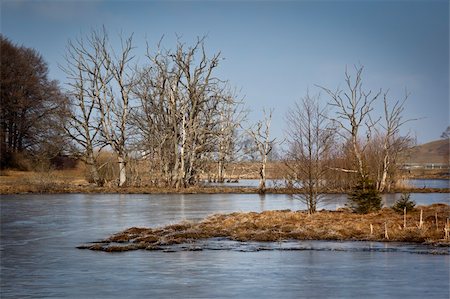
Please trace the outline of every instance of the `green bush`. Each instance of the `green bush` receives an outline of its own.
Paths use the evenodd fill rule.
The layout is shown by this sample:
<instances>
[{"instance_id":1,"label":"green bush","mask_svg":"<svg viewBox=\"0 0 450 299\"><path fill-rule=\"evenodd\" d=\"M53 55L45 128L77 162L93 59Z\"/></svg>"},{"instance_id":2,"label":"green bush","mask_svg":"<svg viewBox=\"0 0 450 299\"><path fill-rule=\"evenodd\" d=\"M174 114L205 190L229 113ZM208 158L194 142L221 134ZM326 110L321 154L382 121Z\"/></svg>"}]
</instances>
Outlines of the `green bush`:
<instances>
[{"instance_id":1,"label":"green bush","mask_svg":"<svg viewBox=\"0 0 450 299\"><path fill-rule=\"evenodd\" d=\"M402 213L404 212L404 208L406 208L407 212L411 211L413 210L415 206L415 202L410 199L410 194L408 193L404 193L400 196L402 197L396 201L392 207L393 210L398 213Z\"/></svg>"},{"instance_id":2,"label":"green bush","mask_svg":"<svg viewBox=\"0 0 450 299\"><path fill-rule=\"evenodd\" d=\"M382 206L381 197L378 191L373 183L368 180L365 180L358 183L348 195L348 203L345 205L350 208L353 212L361 214L365 214L376 211L380 210Z\"/></svg>"}]
</instances>

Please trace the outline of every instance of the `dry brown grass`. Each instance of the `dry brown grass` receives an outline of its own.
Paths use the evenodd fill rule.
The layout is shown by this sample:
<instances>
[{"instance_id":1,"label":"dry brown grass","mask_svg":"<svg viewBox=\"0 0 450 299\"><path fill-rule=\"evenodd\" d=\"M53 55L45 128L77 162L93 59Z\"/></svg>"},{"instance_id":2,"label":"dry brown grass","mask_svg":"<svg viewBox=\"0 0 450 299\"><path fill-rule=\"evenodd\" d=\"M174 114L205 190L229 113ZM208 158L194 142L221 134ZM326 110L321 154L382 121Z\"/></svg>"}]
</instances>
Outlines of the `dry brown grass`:
<instances>
[{"instance_id":1,"label":"dry brown grass","mask_svg":"<svg viewBox=\"0 0 450 299\"><path fill-rule=\"evenodd\" d=\"M208 194L217 193L258 193L258 188L244 188L233 186L195 186L184 189L176 190L172 188L155 186L151 182L153 178L149 177L145 165L138 165L137 175L140 179L129 179L132 186L128 186L120 188L116 187L116 181L112 179L114 177L110 166L103 168L103 175L108 177L110 181L102 187L97 186L89 181L86 175L87 171L83 163L78 163L77 167L73 169L59 170L48 169L39 171L27 171L5 170L0 171L0 194L39 193L136 193L144 194L149 193L204 193ZM241 162L231 167L236 167L234 171L234 178L256 178L254 176L249 175L248 169L252 168L257 169L257 164L250 162ZM404 185L391 190L393 192L429 193L434 192L440 192L449 193L450 189L434 189L414 188ZM275 178L280 177L284 167L281 162L273 162L268 165L269 178ZM276 188L268 188L265 193L281 193L288 194L297 193L301 191L287 188L280 186ZM342 190L327 190L328 193L342 193Z\"/></svg>"},{"instance_id":2,"label":"dry brown grass","mask_svg":"<svg viewBox=\"0 0 450 299\"><path fill-rule=\"evenodd\" d=\"M86 249L108 251L121 251L141 249L158 250L162 246L192 242L199 239L222 237L238 241L264 241L299 240L351 240L392 241L424 243L439 243L445 246L450 246L450 240L445 239L444 226L449 229L447 221L450 211L450 206L443 204L436 204L429 206L417 208L407 215L405 228L403 216L396 213L390 209L386 208L378 212L365 215L354 214L347 211L323 211L310 215L306 212L300 211L293 212L288 210L282 211L267 211L260 213L253 212L247 213L215 214L197 223L185 222L155 229L134 227L114 235L103 241L93 244L80 246L81 249ZM422 209L423 215L423 223L420 227L420 215ZM388 236L386 238L386 227Z\"/></svg>"},{"instance_id":3,"label":"dry brown grass","mask_svg":"<svg viewBox=\"0 0 450 299\"><path fill-rule=\"evenodd\" d=\"M70 190L89 185L84 176L84 165L80 165L73 169L63 170L56 170L48 169L40 171L27 171L5 170L2 171L0 177L0 194L34 193L61 193L66 191L64 190Z\"/></svg>"},{"instance_id":4,"label":"dry brown grass","mask_svg":"<svg viewBox=\"0 0 450 299\"><path fill-rule=\"evenodd\" d=\"M234 162L226 165L226 173L227 179L259 179L260 162ZM267 179L282 179L286 176L287 168L284 162L268 161L266 171ZM215 169L215 165L214 163L210 169ZM214 173L211 174L214 175Z\"/></svg>"}]
</instances>

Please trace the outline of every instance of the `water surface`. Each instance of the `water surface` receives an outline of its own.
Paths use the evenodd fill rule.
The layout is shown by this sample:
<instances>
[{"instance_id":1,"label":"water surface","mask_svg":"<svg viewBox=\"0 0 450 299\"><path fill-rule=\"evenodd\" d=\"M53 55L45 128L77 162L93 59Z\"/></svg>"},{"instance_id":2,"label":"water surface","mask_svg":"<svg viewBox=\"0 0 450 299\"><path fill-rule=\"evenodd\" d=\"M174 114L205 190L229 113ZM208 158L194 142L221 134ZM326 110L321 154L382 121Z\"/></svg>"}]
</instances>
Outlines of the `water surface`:
<instances>
[{"instance_id":1,"label":"water surface","mask_svg":"<svg viewBox=\"0 0 450 299\"><path fill-rule=\"evenodd\" d=\"M414 188L429 188L433 189L450 188L450 179L409 179L404 181L405 185ZM259 183L259 180L251 179L242 179L237 182L215 183L206 183L209 185L223 186L246 187L258 187ZM267 180L266 184L268 188L269 187L281 187L285 186L285 180L276 179L274 180Z\"/></svg>"},{"instance_id":2,"label":"water surface","mask_svg":"<svg viewBox=\"0 0 450 299\"><path fill-rule=\"evenodd\" d=\"M155 227L178 222L184 219L191 220L200 219L215 212L256 211L275 209L298 209L303 208L298 201L287 195L273 195L259 196L254 194L176 195L41 195L3 195L0 200L1 232L0 246L1 258L1 298L174 298L210 298L214 297L231 298L273 298L376 297L449 298L449 255L431 255L433 248L419 245L406 245L364 242L292 242L257 244L248 243L237 246L224 242L218 243L229 246L229 250L215 250L211 241L209 250L165 252L136 251L112 254L75 249L79 244L104 238L111 234L133 226ZM449 199L436 194L413 195L416 201L423 202L437 202ZM259 246L270 246L285 250L250 250ZM341 199L336 199L335 206Z\"/></svg>"},{"instance_id":3,"label":"water surface","mask_svg":"<svg viewBox=\"0 0 450 299\"><path fill-rule=\"evenodd\" d=\"M446 188L450 188L450 180L446 179L412 179L408 180L405 180L406 184L416 188L429 188L433 189Z\"/></svg>"}]
</instances>

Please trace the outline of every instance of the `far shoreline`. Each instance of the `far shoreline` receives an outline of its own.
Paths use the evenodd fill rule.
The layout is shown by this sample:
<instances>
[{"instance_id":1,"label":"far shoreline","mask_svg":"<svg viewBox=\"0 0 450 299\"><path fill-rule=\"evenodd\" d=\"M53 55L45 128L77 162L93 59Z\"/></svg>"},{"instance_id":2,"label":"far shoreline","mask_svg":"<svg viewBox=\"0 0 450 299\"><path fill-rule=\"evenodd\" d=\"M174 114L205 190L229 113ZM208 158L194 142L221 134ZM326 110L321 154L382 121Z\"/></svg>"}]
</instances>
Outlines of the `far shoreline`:
<instances>
[{"instance_id":1,"label":"far shoreline","mask_svg":"<svg viewBox=\"0 0 450 299\"><path fill-rule=\"evenodd\" d=\"M220 186L197 186L180 189L161 187L136 187L132 186L120 187L100 187L92 185L82 185L76 186L60 184L27 185L21 184L12 186L4 185L0 186L0 195L35 194L300 194L304 193L302 189L284 188L286 187L274 188L266 188L263 193L256 187ZM450 193L450 188L397 188L381 194L410 193ZM330 190L322 193L325 194L348 194L343 190Z\"/></svg>"},{"instance_id":2,"label":"far shoreline","mask_svg":"<svg viewBox=\"0 0 450 299\"><path fill-rule=\"evenodd\" d=\"M176 189L172 187L155 186L148 177L142 177L139 182L120 187L116 185L114 180L109 181L103 186L98 186L87 181L84 167L62 170L36 171L0 170L0 195L17 194L78 194L82 193L91 194L263 194L297 194L302 193L302 189L297 188L287 187L282 184L266 187L263 193L257 186L241 186L237 183L210 183L208 178L203 178L203 182L201 182L196 185L185 188ZM450 181L449 177L443 178L431 178L419 177L417 175L405 176L397 187L383 192L383 194L404 193L450 193ZM417 188L410 185L407 181L411 179L430 180L446 180L449 184L447 188L431 188L423 187ZM235 174L226 179L235 182L243 180L259 180L253 175L248 175L244 176ZM350 190L342 189L333 189L329 190L323 190L323 194L347 194ZM274 172L267 177L267 182L284 179Z\"/></svg>"}]
</instances>

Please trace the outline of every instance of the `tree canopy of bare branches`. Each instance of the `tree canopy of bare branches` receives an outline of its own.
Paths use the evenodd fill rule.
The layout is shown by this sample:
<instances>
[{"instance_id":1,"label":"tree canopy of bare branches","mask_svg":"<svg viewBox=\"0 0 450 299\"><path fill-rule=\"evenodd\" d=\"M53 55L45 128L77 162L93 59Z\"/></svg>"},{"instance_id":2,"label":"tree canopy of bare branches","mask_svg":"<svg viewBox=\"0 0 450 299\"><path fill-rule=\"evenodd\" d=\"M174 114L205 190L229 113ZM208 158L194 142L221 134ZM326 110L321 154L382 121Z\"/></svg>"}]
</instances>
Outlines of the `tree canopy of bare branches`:
<instances>
[{"instance_id":1,"label":"tree canopy of bare branches","mask_svg":"<svg viewBox=\"0 0 450 299\"><path fill-rule=\"evenodd\" d=\"M105 145L100 140L100 124L97 115L98 106L96 77L99 71L99 67L98 62L100 54L100 49L96 48L94 35L86 40L80 39L73 41L69 41L66 52L65 61L65 65L61 66L67 77L67 93L70 105L68 121L65 126L66 133L75 144L75 146L71 147L73 152L84 161L89 169L90 176L94 183L99 185L103 184L100 177L96 156Z\"/></svg>"},{"instance_id":2,"label":"tree canopy of bare branches","mask_svg":"<svg viewBox=\"0 0 450 299\"><path fill-rule=\"evenodd\" d=\"M356 173L363 184L368 180L374 182L378 191L385 191L389 175L391 175L390 181L394 181L393 176L397 167L395 163L400 152L406 149L410 143L409 135L401 136L399 131L405 124L413 119L404 119L405 103L408 97L407 92L402 100L396 100L391 104L387 92L379 91L375 93L363 89L363 66L355 66L353 74L346 70L345 75L346 91L339 89L333 91L325 87L321 87L330 97L329 105L334 108L335 117L329 117L338 127L338 133L344 140L346 145L350 147L354 160L353 167L347 168L332 168L337 171L349 173ZM378 118L374 117L374 104L383 97L383 115Z\"/></svg>"},{"instance_id":3,"label":"tree canopy of bare branches","mask_svg":"<svg viewBox=\"0 0 450 299\"><path fill-rule=\"evenodd\" d=\"M382 142L382 158L380 162L380 170L377 174L376 181L376 186L379 192L384 191L388 182L388 176L394 172L398 166L396 164L400 153L408 148L411 144L411 139L409 135L400 136L400 129L405 123L415 120L413 119L405 119L404 114L405 104L409 95L406 91L403 99L394 101L392 104L388 96L388 92L385 92L383 96L383 101L384 113L379 125L381 129L377 129L378 136L381 136Z\"/></svg>"},{"instance_id":4,"label":"tree canopy of bare branches","mask_svg":"<svg viewBox=\"0 0 450 299\"><path fill-rule=\"evenodd\" d=\"M270 139L270 131L273 109L268 112L264 111L264 119L259 121L249 129L247 130L247 134L251 137L255 149L259 156L260 161L259 176L259 188L260 192L265 192L266 186L266 170L267 166L268 158L272 150L276 140L276 138Z\"/></svg>"},{"instance_id":5,"label":"tree canopy of bare branches","mask_svg":"<svg viewBox=\"0 0 450 299\"><path fill-rule=\"evenodd\" d=\"M145 147L144 151L154 160L159 161L159 173L163 173L163 183L178 188L183 188L198 182L199 176L205 169L207 160L215 151L223 163L231 147L237 112L238 103L225 82L216 77L214 73L220 62L220 52L208 57L204 43L205 38L198 38L194 44L190 46L185 44L179 38L175 50L166 50L159 45L156 52L147 51L148 64L140 70L136 87L134 92L140 103L139 109L134 113L133 118Z\"/></svg>"},{"instance_id":6,"label":"tree canopy of bare branches","mask_svg":"<svg viewBox=\"0 0 450 299\"><path fill-rule=\"evenodd\" d=\"M330 118L340 129L342 137L351 143L353 154L356 162L355 169L348 169L342 171L352 172L356 172L362 181L365 181L367 177L367 172L363 155L367 142L371 137L371 133L374 123L370 118L370 114L373 110L373 104L378 99L381 94L381 90L376 93L372 94L372 91L365 91L363 88L363 83L362 79L363 67L355 67L354 79L348 70L345 71L345 81L347 89L346 91L339 89L333 91L324 87L320 87L331 97L330 105L335 108L335 117ZM360 133L363 129L363 126L366 131L366 141L360 140Z\"/></svg>"},{"instance_id":7,"label":"tree canopy of bare branches","mask_svg":"<svg viewBox=\"0 0 450 299\"><path fill-rule=\"evenodd\" d=\"M98 180L98 171L95 166L94 147L108 146L113 150L117 157L119 172L118 186L122 186L126 183L127 177L126 165L128 156L129 130L129 118L131 107L131 97L134 84L133 47L132 34L127 38L120 37L121 47L119 51L115 50L110 41L105 28L98 31L93 30L85 39L81 38L68 44L66 58L67 65L63 68L68 76L70 90L72 111L69 125L66 131L71 137L83 150L85 161L90 165L94 180Z\"/></svg>"},{"instance_id":8,"label":"tree canopy of bare branches","mask_svg":"<svg viewBox=\"0 0 450 299\"><path fill-rule=\"evenodd\" d=\"M323 192L327 190L328 183L326 175L329 170L326 166L330 160L334 141L335 130L327 116L325 108L321 108L319 102L319 96L310 96L309 93L298 102L294 104L293 109L290 109L287 115L287 131L288 137L287 141L286 166L288 170L288 179L304 190L304 193L299 194L300 200L305 203L309 212L312 213L316 212L317 204L324 199Z\"/></svg>"}]
</instances>

